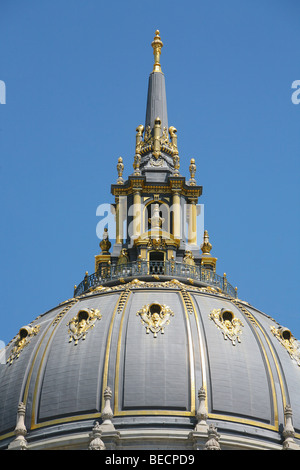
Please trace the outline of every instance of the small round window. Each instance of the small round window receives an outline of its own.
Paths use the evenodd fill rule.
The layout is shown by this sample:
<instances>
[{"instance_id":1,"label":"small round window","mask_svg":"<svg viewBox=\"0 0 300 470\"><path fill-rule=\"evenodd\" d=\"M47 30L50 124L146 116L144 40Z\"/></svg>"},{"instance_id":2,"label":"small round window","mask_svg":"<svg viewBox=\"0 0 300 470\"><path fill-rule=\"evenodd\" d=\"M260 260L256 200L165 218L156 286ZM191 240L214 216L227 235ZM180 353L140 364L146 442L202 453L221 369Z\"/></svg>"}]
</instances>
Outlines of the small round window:
<instances>
[{"instance_id":1,"label":"small round window","mask_svg":"<svg viewBox=\"0 0 300 470\"><path fill-rule=\"evenodd\" d=\"M227 321L232 322L233 318L234 318L234 314L229 310L223 309L221 311L221 318L224 322Z\"/></svg>"}]
</instances>

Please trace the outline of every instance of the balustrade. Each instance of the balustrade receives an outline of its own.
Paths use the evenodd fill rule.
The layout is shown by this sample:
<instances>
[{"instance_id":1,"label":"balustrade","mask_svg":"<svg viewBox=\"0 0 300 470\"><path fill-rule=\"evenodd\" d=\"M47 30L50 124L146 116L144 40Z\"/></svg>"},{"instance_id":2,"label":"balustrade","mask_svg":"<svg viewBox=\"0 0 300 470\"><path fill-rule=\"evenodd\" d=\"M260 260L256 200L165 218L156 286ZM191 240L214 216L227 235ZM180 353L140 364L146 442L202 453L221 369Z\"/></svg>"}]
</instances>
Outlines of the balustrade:
<instances>
[{"instance_id":1,"label":"balustrade","mask_svg":"<svg viewBox=\"0 0 300 470\"><path fill-rule=\"evenodd\" d=\"M138 260L127 264L113 264L101 267L98 272L85 276L84 280L76 287L74 294L75 297L80 295L89 290L113 280L129 277L136 277L148 275L155 275L172 277L177 278L187 278L202 282L207 285L217 288L233 297L236 297L236 292L232 285L228 282L227 278L220 276L211 270L198 266L190 265L171 260L167 261L142 261Z\"/></svg>"}]
</instances>

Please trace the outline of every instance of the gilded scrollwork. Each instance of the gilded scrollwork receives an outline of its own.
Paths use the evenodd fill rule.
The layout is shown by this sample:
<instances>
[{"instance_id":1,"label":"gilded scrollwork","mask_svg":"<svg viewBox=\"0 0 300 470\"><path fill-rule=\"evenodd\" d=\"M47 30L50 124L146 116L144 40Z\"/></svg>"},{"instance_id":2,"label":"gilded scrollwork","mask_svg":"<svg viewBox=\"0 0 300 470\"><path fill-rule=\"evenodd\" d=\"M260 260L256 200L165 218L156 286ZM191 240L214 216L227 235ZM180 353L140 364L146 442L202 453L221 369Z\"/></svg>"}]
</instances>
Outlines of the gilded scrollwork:
<instances>
[{"instance_id":1,"label":"gilded scrollwork","mask_svg":"<svg viewBox=\"0 0 300 470\"><path fill-rule=\"evenodd\" d=\"M191 251L187 251L186 250L185 255L183 259L183 263L187 264L185 265L195 266L194 256L193 255Z\"/></svg>"},{"instance_id":2,"label":"gilded scrollwork","mask_svg":"<svg viewBox=\"0 0 300 470\"><path fill-rule=\"evenodd\" d=\"M18 359L22 351L30 342L33 336L34 336L38 333L40 329L40 325L31 326L29 325L21 328L17 337L14 343L14 345L10 354L7 360L7 363L10 364L16 359Z\"/></svg>"},{"instance_id":3,"label":"gilded scrollwork","mask_svg":"<svg viewBox=\"0 0 300 470\"><path fill-rule=\"evenodd\" d=\"M84 340L88 331L95 326L96 321L101 319L102 317L98 309L88 309L86 308L79 311L77 315L70 320L66 325L70 327L68 331L70 336L69 338L69 342L75 341L74 342L76 346L80 339Z\"/></svg>"},{"instance_id":4,"label":"gilded scrollwork","mask_svg":"<svg viewBox=\"0 0 300 470\"><path fill-rule=\"evenodd\" d=\"M170 323L170 317L174 315L173 311L166 305L162 305L156 302L154 303L145 305L135 314L140 316L142 324L146 327L146 333L149 334L151 330L153 334L154 338L156 338L159 331L162 334L164 334L164 327Z\"/></svg>"},{"instance_id":5,"label":"gilded scrollwork","mask_svg":"<svg viewBox=\"0 0 300 470\"><path fill-rule=\"evenodd\" d=\"M82 297L87 297L96 293L104 293L118 291L126 289L149 289L153 288L174 289L183 290L187 289L187 285L175 279L170 280L157 283L147 281L143 281L139 279L133 279L132 281L128 282L123 285L109 286L105 286L101 285L96 287L89 292L83 295ZM214 288L209 286L204 287L200 287L189 285L188 289L196 292L213 293L216 295L228 296L218 288Z\"/></svg>"},{"instance_id":6,"label":"gilded scrollwork","mask_svg":"<svg viewBox=\"0 0 300 470\"><path fill-rule=\"evenodd\" d=\"M151 157L149 161L149 165L152 167L162 167L164 164L164 160L160 157L159 157L156 159L155 159Z\"/></svg>"},{"instance_id":7,"label":"gilded scrollwork","mask_svg":"<svg viewBox=\"0 0 300 470\"><path fill-rule=\"evenodd\" d=\"M120 254L118 258L117 265L121 265L128 264L129 262L129 257L127 249L123 248L122 247Z\"/></svg>"},{"instance_id":8,"label":"gilded scrollwork","mask_svg":"<svg viewBox=\"0 0 300 470\"><path fill-rule=\"evenodd\" d=\"M240 336L242 332L241 326L242 328L244 326L240 319L234 316L234 315L230 310L224 309L213 309L210 314L209 317L216 325L221 331L225 340L229 339L235 347L236 342L241 342Z\"/></svg>"},{"instance_id":9,"label":"gilded scrollwork","mask_svg":"<svg viewBox=\"0 0 300 470\"><path fill-rule=\"evenodd\" d=\"M283 327L277 328L275 326L271 326L271 331L273 334L287 351L292 359L295 360L299 367L300 367L300 351L298 342L288 329Z\"/></svg>"},{"instance_id":10,"label":"gilded scrollwork","mask_svg":"<svg viewBox=\"0 0 300 470\"><path fill-rule=\"evenodd\" d=\"M164 249L166 246L166 240L159 236L158 236L154 238L149 238L147 246L149 247L147 248L152 248L156 250Z\"/></svg>"},{"instance_id":11,"label":"gilded scrollwork","mask_svg":"<svg viewBox=\"0 0 300 470\"><path fill-rule=\"evenodd\" d=\"M150 125L148 125L145 130L144 139L144 143L147 144L151 143L152 136L151 129Z\"/></svg>"}]
</instances>

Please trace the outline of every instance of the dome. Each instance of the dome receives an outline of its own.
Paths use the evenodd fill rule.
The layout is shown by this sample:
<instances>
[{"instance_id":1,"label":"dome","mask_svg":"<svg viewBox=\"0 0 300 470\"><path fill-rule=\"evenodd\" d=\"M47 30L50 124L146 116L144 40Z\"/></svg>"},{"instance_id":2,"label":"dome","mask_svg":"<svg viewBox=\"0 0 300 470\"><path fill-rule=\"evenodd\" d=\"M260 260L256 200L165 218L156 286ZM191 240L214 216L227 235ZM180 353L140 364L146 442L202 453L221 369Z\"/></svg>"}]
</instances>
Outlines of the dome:
<instances>
[{"instance_id":1,"label":"dome","mask_svg":"<svg viewBox=\"0 0 300 470\"><path fill-rule=\"evenodd\" d=\"M211 254L212 247L207 230L203 230L203 243L198 247L196 230L197 202L202 193L202 186L197 185L195 159L190 162L190 178L187 182L180 172L180 161L175 127L166 128L167 116L164 77L160 67L161 39L157 30L153 43L155 62L149 81L145 126L137 126L134 171L127 180L123 179L124 163L120 157L117 164L118 180L110 189L115 198L116 242L113 246L109 238L109 229L105 227L99 253L95 257L95 273L86 276L74 289L74 296L21 328L5 349L5 362L0 365L0 449L95 449L99 450L178 449L185 451L208 449L241 450L300 449L300 357L299 344L289 329L237 296L237 289L230 284L225 273L222 277L216 273L217 258ZM124 222L133 232L124 234ZM133 211L124 210L126 205L133 205ZM187 224L188 228L185 237L182 228ZM182 210L188 204L187 216Z\"/></svg>"},{"instance_id":2,"label":"dome","mask_svg":"<svg viewBox=\"0 0 300 470\"><path fill-rule=\"evenodd\" d=\"M126 279L125 283L98 287L76 298L71 299L39 317L27 327L20 330L19 337L27 339L27 344L17 352L13 342L7 347L8 365L1 368L1 446L5 446L11 441L16 422L16 413L21 395L26 403L25 424L32 448L87 447L93 423L100 421L104 403L105 389L110 388L110 405L112 414L108 432L103 431L102 440L106 445L124 449L143 448L150 439L149 447L193 449L196 442L201 441L209 422L213 422L222 438L222 448L280 448L282 444L282 430L286 405L290 404L293 410L293 422L295 430L300 429L300 399L299 395L300 359L284 343L291 340L289 330L282 328L276 321L245 302L198 283L183 282L163 276L158 279L150 277L143 279ZM207 390L203 401L206 411L205 423L200 425L198 392L203 387Z\"/></svg>"}]
</instances>

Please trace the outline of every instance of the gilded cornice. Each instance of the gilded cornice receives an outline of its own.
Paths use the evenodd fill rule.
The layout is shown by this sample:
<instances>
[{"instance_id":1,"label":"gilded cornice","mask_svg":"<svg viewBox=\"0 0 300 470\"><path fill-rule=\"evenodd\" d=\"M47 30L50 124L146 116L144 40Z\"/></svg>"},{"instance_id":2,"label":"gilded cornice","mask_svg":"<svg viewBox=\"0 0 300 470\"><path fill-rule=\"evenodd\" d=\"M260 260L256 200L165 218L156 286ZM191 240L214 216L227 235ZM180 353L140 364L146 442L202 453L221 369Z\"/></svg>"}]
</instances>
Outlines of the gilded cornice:
<instances>
[{"instance_id":1,"label":"gilded cornice","mask_svg":"<svg viewBox=\"0 0 300 470\"><path fill-rule=\"evenodd\" d=\"M167 182L147 182L145 176L139 176L139 177L130 175L127 181L122 185L115 184L111 185L111 193L116 196L126 196L133 193L136 189L140 190L144 194L150 194L154 193L161 194L167 194L171 195L175 192L179 191L181 195L191 198L197 198L201 196L202 192L202 186L190 186L186 184L185 177L169 177Z\"/></svg>"},{"instance_id":2,"label":"gilded cornice","mask_svg":"<svg viewBox=\"0 0 300 470\"><path fill-rule=\"evenodd\" d=\"M227 294L223 293L220 289L208 286L202 287L194 285L194 280L187 278L188 284L186 284L176 279L170 279L172 280L158 282L160 277L152 275L154 281L144 281L136 278L128 282L121 278L118 280L122 283L120 284L109 286L105 286L101 285L96 287L92 289L87 293L80 296L79 298L83 298L95 294L110 293L120 291L135 289L165 289L186 290L190 290L194 292L201 293L206 293L220 296L227 298L232 298Z\"/></svg>"}]
</instances>

